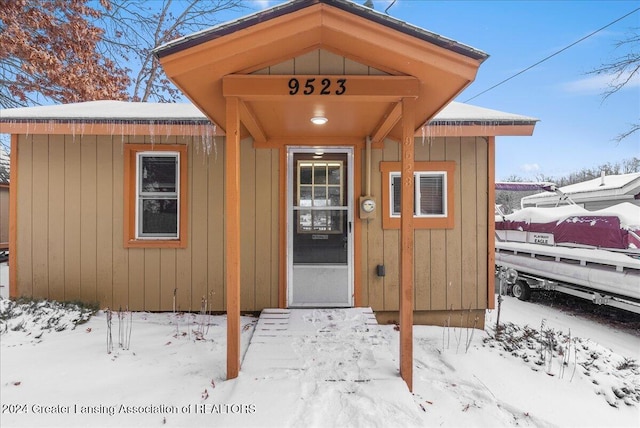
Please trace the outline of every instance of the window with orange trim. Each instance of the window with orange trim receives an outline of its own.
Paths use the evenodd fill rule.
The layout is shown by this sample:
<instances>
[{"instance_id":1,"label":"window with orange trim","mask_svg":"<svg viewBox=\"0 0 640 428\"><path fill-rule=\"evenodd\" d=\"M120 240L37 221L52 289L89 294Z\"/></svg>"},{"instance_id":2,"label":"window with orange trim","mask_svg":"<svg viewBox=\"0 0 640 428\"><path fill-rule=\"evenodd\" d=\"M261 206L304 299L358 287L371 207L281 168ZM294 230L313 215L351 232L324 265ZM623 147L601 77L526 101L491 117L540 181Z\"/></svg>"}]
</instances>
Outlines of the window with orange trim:
<instances>
[{"instance_id":1,"label":"window with orange trim","mask_svg":"<svg viewBox=\"0 0 640 428\"><path fill-rule=\"evenodd\" d=\"M453 202L455 162L449 161L441 161L437 162L414 162L414 227L420 229L448 229L453 228L454 222L453 212L454 208ZM401 162L380 162L380 168L383 178L382 205L383 229L395 229L400 228L400 179Z\"/></svg>"},{"instance_id":2,"label":"window with orange trim","mask_svg":"<svg viewBox=\"0 0 640 428\"><path fill-rule=\"evenodd\" d=\"M151 247L182 248L186 247L187 206L186 202L187 176L187 148L183 145L157 145L133 144L125 146L125 247Z\"/></svg>"}]
</instances>

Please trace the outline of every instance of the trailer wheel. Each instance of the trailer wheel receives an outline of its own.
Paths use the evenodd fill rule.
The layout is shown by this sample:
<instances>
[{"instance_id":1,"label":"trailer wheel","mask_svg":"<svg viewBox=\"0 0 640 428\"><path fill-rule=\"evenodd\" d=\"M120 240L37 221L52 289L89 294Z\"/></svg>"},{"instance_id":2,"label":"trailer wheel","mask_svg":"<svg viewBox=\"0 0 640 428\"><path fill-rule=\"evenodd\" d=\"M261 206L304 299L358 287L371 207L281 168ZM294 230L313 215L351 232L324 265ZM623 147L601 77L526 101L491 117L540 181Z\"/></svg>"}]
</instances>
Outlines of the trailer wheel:
<instances>
[{"instance_id":1,"label":"trailer wheel","mask_svg":"<svg viewBox=\"0 0 640 428\"><path fill-rule=\"evenodd\" d=\"M522 280L518 280L512 287L512 295L520 300L525 301L529 300L531 296L531 289L526 281Z\"/></svg>"}]
</instances>

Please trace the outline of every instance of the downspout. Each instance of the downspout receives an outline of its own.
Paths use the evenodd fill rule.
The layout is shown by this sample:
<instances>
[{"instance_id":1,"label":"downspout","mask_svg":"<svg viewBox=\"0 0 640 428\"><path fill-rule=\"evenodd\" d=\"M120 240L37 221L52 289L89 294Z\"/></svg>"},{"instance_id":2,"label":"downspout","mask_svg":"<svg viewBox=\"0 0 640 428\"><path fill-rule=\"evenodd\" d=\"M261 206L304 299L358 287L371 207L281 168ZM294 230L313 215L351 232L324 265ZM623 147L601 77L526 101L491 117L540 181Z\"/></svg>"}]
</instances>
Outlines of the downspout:
<instances>
[{"instance_id":1,"label":"downspout","mask_svg":"<svg viewBox=\"0 0 640 428\"><path fill-rule=\"evenodd\" d=\"M371 196L371 162L372 164L371 157L371 137L367 135L366 139L365 152L365 196Z\"/></svg>"}]
</instances>

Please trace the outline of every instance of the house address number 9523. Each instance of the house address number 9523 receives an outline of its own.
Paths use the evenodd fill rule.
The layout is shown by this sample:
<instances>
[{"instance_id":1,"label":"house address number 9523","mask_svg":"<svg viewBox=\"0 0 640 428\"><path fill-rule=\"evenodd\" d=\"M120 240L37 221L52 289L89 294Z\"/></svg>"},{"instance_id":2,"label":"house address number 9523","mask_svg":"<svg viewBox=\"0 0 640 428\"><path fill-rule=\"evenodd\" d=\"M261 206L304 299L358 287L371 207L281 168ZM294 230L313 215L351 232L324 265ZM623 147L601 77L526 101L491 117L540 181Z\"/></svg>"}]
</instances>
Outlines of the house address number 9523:
<instances>
[{"instance_id":1,"label":"house address number 9523","mask_svg":"<svg viewBox=\"0 0 640 428\"><path fill-rule=\"evenodd\" d=\"M317 94L322 95L344 95L346 91L347 78L332 79L328 78L306 78L303 83L297 78L292 78L288 81L289 95L296 95L298 94L309 95Z\"/></svg>"}]
</instances>

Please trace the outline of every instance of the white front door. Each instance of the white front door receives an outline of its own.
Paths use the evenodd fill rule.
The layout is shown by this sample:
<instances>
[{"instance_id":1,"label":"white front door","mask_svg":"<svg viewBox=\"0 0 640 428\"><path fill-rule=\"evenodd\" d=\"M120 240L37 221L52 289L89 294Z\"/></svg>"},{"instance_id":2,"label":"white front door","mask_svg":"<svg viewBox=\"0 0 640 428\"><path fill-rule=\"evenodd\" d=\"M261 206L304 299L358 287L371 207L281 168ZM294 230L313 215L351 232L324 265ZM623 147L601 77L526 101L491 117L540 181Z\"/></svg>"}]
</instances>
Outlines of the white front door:
<instances>
[{"instance_id":1,"label":"white front door","mask_svg":"<svg viewBox=\"0 0 640 428\"><path fill-rule=\"evenodd\" d=\"M353 307L353 148L301 148L289 147L287 154L287 287L289 307Z\"/></svg>"}]
</instances>

